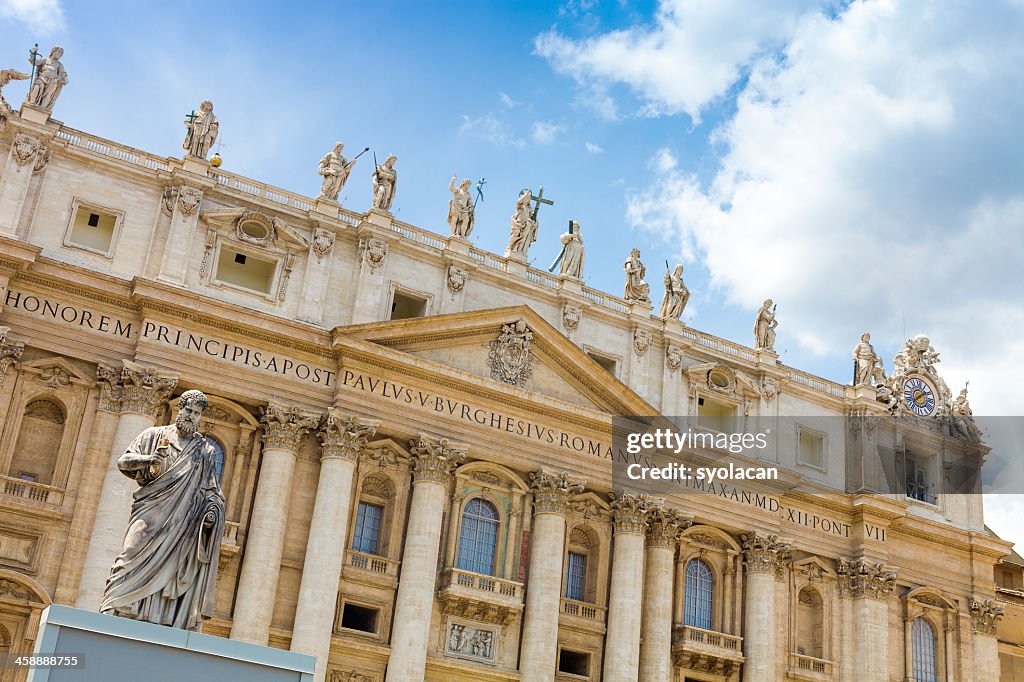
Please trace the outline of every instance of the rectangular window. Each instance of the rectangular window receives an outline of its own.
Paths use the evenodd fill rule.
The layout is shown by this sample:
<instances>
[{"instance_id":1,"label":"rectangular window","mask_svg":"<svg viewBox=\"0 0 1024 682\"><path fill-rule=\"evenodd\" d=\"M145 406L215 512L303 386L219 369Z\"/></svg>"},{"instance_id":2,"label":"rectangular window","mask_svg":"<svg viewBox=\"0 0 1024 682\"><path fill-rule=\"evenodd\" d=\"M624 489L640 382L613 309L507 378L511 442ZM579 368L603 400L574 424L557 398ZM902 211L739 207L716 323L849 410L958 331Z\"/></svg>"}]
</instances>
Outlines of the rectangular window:
<instances>
[{"instance_id":1,"label":"rectangular window","mask_svg":"<svg viewBox=\"0 0 1024 682\"><path fill-rule=\"evenodd\" d=\"M906 458L906 496L911 499L934 504L936 500L934 496L930 493L930 486L926 469L922 467L920 462L908 456Z\"/></svg>"},{"instance_id":2,"label":"rectangular window","mask_svg":"<svg viewBox=\"0 0 1024 682\"><path fill-rule=\"evenodd\" d=\"M615 359L593 352L588 351L587 355L610 374L615 377L617 367L617 363Z\"/></svg>"},{"instance_id":3,"label":"rectangular window","mask_svg":"<svg viewBox=\"0 0 1024 682\"><path fill-rule=\"evenodd\" d=\"M572 552L568 552L565 598L580 601L584 600L584 593L587 555Z\"/></svg>"},{"instance_id":4,"label":"rectangular window","mask_svg":"<svg viewBox=\"0 0 1024 682\"><path fill-rule=\"evenodd\" d=\"M73 221L67 239L68 244L99 252L106 255L110 253L118 219L116 215L83 206L76 206Z\"/></svg>"},{"instance_id":5,"label":"rectangular window","mask_svg":"<svg viewBox=\"0 0 1024 682\"><path fill-rule=\"evenodd\" d=\"M559 655L558 670L560 672L583 677L589 676L589 668L590 654L566 649L561 649Z\"/></svg>"},{"instance_id":6,"label":"rectangular window","mask_svg":"<svg viewBox=\"0 0 1024 682\"><path fill-rule=\"evenodd\" d=\"M377 622L379 613L378 609L356 605L351 603L345 603L343 607L341 627L347 629L376 634L377 630Z\"/></svg>"},{"instance_id":7,"label":"rectangular window","mask_svg":"<svg viewBox=\"0 0 1024 682\"><path fill-rule=\"evenodd\" d=\"M266 260L250 255L241 253L230 248L223 247L220 252L216 272L216 280L248 289L263 294L270 294L277 267L277 261Z\"/></svg>"},{"instance_id":8,"label":"rectangular window","mask_svg":"<svg viewBox=\"0 0 1024 682\"><path fill-rule=\"evenodd\" d=\"M390 320L410 319L425 316L427 303L426 299L418 297L396 290L393 297Z\"/></svg>"},{"instance_id":9,"label":"rectangular window","mask_svg":"<svg viewBox=\"0 0 1024 682\"><path fill-rule=\"evenodd\" d=\"M798 462L801 464L823 469L825 464L824 455L824 436L816 433L800 429L799 433L798 456Z\"/></svg>"},{"instance_id":10,"label":"rectangular window","mask_svg":"<svg viewBox=\"0 0 1024 682\"><path fill-rule=\"evenodd\" d=\"M734 406L716 401L706 397L699 397L697 409L698 425L702 428L727 433L736 430L737 422L735 418L736 410Z\"/></svg>"},{"instance_id":11,"label":"rectangular window","mask_svg":"<svg viewBox=\"0 0 1024 682\"><path fill-rule=\"evenodd\" d=\"M383 508L376 505L360 502L358 509L355 532L352 550L375 555L379 553L379 541L383 515Z\"/></svg>"}]
</instances>

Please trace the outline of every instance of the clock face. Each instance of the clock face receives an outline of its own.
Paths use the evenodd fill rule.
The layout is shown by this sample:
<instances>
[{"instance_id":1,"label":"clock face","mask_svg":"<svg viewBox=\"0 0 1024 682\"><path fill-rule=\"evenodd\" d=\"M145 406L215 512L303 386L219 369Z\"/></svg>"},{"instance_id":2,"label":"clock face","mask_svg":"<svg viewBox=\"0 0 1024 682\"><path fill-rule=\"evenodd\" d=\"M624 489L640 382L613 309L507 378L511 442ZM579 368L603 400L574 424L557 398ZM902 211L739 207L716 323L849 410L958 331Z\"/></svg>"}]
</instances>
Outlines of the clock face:
<instances>
[{"instance_id":1,"label":"clock face","mask_svg":"<svg viewBox=\"0 0 1024 682\"><path fill-rule=\"evenodd\" d=\"M935 401L934 392L930 384L918 377L913 377L906 380L903 386L903 399L910 410L919 416L929 416L935 412Z\"/></svg>"}]
</instances>

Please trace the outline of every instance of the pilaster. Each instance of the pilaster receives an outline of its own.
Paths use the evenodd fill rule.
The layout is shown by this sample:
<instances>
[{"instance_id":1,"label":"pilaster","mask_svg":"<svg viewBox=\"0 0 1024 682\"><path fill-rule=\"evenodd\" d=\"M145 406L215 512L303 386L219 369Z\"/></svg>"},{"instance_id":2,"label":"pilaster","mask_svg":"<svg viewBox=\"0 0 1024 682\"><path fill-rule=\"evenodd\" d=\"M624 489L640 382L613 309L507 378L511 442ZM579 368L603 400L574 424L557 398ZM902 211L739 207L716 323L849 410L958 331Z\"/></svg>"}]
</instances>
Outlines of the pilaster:
<instances>
[{"instance_id":1,"label":"pilaster","mask_svg":"<svg viewBox=\"0 0 1024 682\"><path fill-rule=\"evenodd\" d=\"M186 281L187 271L191 257L193 241L198 230L198 223L200 212L200 204L203 198L205 189L212 188L213 184L205 176L201 179L194 177L192 173L175 172L175 183L166 187L161 209L170 216L170 220L158 277L162 281L177 285L184 285Z\"/></svg>"},{"instance_id":2,"label":"pilaster","mask_svg":"<svg viewBox=\"0 0 1024 682\"><path fill-rule=\"evenodd\" d=\"M316 224L307 256L302 293L298 315L299 319L319 324L323 318L333 251L336 240L335 230L326 224Z\"/></svg>"}]
</instances>

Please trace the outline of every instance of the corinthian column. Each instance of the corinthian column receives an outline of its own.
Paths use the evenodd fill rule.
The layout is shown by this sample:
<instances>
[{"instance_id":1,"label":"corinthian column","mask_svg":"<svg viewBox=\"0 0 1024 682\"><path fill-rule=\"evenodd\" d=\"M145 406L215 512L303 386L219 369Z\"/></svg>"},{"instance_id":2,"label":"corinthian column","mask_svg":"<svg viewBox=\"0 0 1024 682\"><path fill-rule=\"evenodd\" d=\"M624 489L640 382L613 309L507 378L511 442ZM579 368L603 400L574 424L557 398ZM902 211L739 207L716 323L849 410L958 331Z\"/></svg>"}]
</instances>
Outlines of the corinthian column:
<instances>
[{"instance_id":1,"label":"corinthian column","mask_svg":"<svg viewBox=\"0 0 1024 682\"><path fill-rule=\"evenodd\" d=\"M777 574L781 575L785 566L792 558L792 550L789 545L779 541L778 536L753 532L741 536L746 572L745 612L746 616L743 644L745 658L743 682L772 682L777 679L776 669L781 653L777 636L777 618L775 592L775 579Z\"/></svg>"},{"instance_id":2,"label":"corinthian column","mask_svg":"<svg viewBox=\"0 0 1024 682\"><path fill-rule=\"evenodd\" d=\"M407 682L424 679L425 666L436 579L436 573L442 522L452 472L465 459L466 449L454 446L446 439L434 442L422 433L411 445L414 487L410 508L391 638L391 656L387 667L386 682Z\"/></svg>"},{"instance_id":3,"label":"corinthian column","mask_svg":"<svg viewBox=\"0 0 1024 682\"><path fill-rule=\"evenodd\" d=\"M291 650L317 656L314 682L321 682L325 679L333 626L333 619L344 555L354 471L357 459L368 438L375 433L380 422L344 416L331 409L319 431L322 448L320 475L307 545L291 642Z\"/></svg>"},{"instance_id":4,"label":"corinthian column","mask_svg":"<svg viewBox=\"0 0 1024 682\"><path fill-rule=\"evenodd\" d=\"M76 604L78 608L95 611L99 609L106 582L115 558L120 553L130 514L134 490L139 486L118 470L116 462L132 442L144 429L154 426L158 417L177 382L177 376L123 359L120 368L100 363L96 374L101 386L99 409L119 414L110 449L80 582Z\"/></svg>"},{"instance_id":5,"label":"corinthian column","mask_svg":"<svg viewBox=\"0 0 1024 682\"><path fill-rule=\"evenodd\" d=\"M854 661L854 678L860 680L886 680L889 675L888 642L889 629L887 600L894 588L897 574L893 568L861 559L846 560L840 557L837 562L840 596L853 599L853 638L860 650L871 652L870 656L855 656Z\"/></svg>"},{"instance_id":6,"label":"corinthian column","mask_svg":"<svg viewBox=\"0 0 1024 682\"><path fill-rule=\"evenodd\" d=\"M230 638L267 646L279 575L294 467L298 449L304 435L319 424L320 418L318 414L273 403L262 409L263 447L259 479L246 540Z\"/></svg>"},{"instance_id":7,"label":"corinthian column","mask_svg":"<svg viewBox=\"0 0 1024 682\"><path fill-rule=\"evenodd\" d=\"M991 599L982 599L975 597L969 603L973 635L974 680L999 680L1000 668L997 634L997 627L1005 612L1004 608ZM955 639L950 627L946 629L947 679L955 679L955 674L951 669L956 659L951 653Z\"/></svg>"},{"instance_id":8,"label":"corinthian column","mask_svg":"<svg viewBox=\"0 0 1024 682\"><path fill-rule=\"evenodd\" d=\"M547 682L553 680L557 665L557 646L559 613L563 566L562 561L566 529L566 514L570 497L583 491L585 481L572 479L565 473L555 473L545 469L530 474L531 486L534 498L534 517L530 555L529 575L524 616L524 626L520 659L520 679L524 682Z\"/></svg>"},{"instance_id":9,"label":"corinthian column","mask_svg":"<svg viewBox=\"0 0 1024 682\"><path fill-rule=\"evenodd\" d=\"M644 538L647 512L661 505L662 501L644 495L623 494L612 496L611 504L614 516L614 539L603 681L608 682L636 682L639 674L640 637L641 633L640 606L643 596L644 550Z\"/></svg>"},{"instance_id":10,"label":"corinthian column","mask_svg":"<svg viewBox=\"0 0 1024 682\"><path fill-rule=\"evenodd\" d=\"M641 631L640 666L639 679L645 681L668 680L672 679L671 649L673 593L673 568L676 544L680 532L692 525L692 520L673 509L656 508L648 515L647 548Z\"/></svg>"}]
</instances>

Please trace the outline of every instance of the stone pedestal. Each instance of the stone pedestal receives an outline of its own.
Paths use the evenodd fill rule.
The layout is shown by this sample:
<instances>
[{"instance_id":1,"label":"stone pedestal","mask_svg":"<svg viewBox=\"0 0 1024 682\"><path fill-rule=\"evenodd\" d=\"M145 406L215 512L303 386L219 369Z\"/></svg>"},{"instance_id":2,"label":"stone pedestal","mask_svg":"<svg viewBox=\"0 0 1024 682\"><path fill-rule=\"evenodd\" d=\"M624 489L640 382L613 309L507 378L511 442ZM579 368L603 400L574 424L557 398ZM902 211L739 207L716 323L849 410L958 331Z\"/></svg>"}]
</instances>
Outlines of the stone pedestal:
<instances>
[{"instance_id":1,"label":"stone pedestal","mask_svg":"<svg viewBox=\"0 0 1024 682\"><path fill-rule=\"evenodd\" d=\"M321 197L317 197L314 202L313 210L317 213L337 219L340 211L340 203L326 199Z\"/></svg>"},{"instance_id":2,"label":"stone pedestal","mask_svg":"<svg viewBox=\"0 0 1024 682\"><path fill-rule=\"evenodd\" d=\"M190 155L185 155L182 160L182 169L186 172L204 177L208 176L210 168L210 162L205 159L201 159Z\"/></svg>"},{"instance_id":3,"label":"stone pedestal","mask_svg":"<svg viewBox=\"0 0 1024 682\"><path fill-rule=\"evenodd\" d=\"M469 256L471 245L467 239L453 235L447 239L446 250L462 255Z\"/></svg>"},{"instance_id":4,"label":"stone pedestal","mask_svg":"<svg viewBox=\"0 0 1024 682\"><path fill-rule=\"evenodd\" d=\"M77 657L78 667L35 668L28 675L28 682L195 682L242 680L249 682L312 682L314 659L309 656L236 642L223 638L51 604L42 614L42 623L36 643L35 655Z\"/></svg>"},{"instance_id":5,"label":"stone pedestal","mask_svg":"<svg viewBox=\"0 0 1024 682\"><path fill-rule=\"evenodd\" d=\"M394 215L381 209L371 208L363 215L363 220L375 226L390 229Z\"/></svg>"},{"instance_id":6,"label":"stone pedestal","mask_svg":"<svg viewBox=\"0 0 1024 682\"><path fill-rule=\"evenodd\" d=\"M42 108L26 102L22 104L19 114L23 120L41 125L45 125L50 120L51 116L50 112Z\"/></svg>"}]
</instances>

